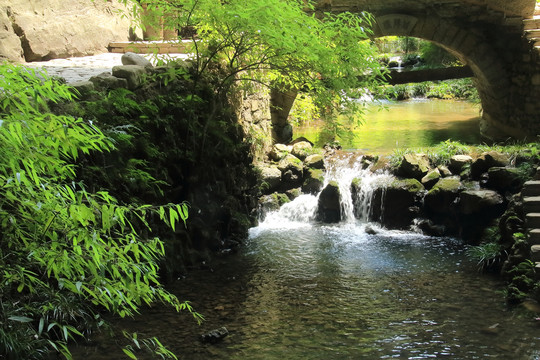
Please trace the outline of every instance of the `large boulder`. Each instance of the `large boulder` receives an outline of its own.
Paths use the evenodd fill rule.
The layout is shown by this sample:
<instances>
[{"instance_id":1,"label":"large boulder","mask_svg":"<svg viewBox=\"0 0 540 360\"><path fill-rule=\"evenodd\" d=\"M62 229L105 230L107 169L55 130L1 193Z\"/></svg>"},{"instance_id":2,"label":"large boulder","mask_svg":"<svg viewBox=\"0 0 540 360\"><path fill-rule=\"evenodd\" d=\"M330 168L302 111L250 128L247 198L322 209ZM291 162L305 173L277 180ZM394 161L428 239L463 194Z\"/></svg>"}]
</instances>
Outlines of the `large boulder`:
<instances>
[{"instance_id":1,"label":"large boulder","mask_svg":"<svg viewBox=\"0 0 540 360\"><path fill-rule=\"evenodd\" d=\"M325 169L324 157L320 154L314 154L307 156L304 161L304 163L305 167L309 168L318 169Z\"/></svg>"},{"instance_id":2,"label":"large boulder","mask_svg":"<svg viewBox=\"0 0 540 360\"><path fill-rule=\"evenodd\" d=\"M487 188L493 189L498 191L502 193L510 192L511 193L516 193L520 191L522 187L525 180L524 175L521 170L516 168L506 167L491 167L488 171L488 179L486 185Z\"/></svg>"},{"instance_id":3,"label":"large boulder","mask_svg":"<svg viewBox=\"0 0 540 360\"><path fill-rule=\"evenodd\" d=\"M121 58L121 61L123 65L136 65L146 67L153 67L152 63L142 55L136 54L132 52L128 52L124 54L123 54Z\"/></svg>"},{"instance_id":4,"label":"large boulder","mask_svg":"<svg viewBox=\"0 0 540 360\"><path fill-rule=\"evenodd\" d=\"M321 192L319 196L317 209L316 216L316 220L326 223L338 223L341 219L341 214L340 191L337 182L331 181Z\"/></svg>"},{"instance_id":5,"label":"large boulder","mask_svg":"<svg viewBox=\"0 0 540 360\"><path fill-rule=\"evenodd\" d=\"M275 166L269 166L267 167L263 167L259 168L261 176L262 185L261 188L264 193L270 193L280 187L282 172Z\"/></svg>"},{"instance_id":6,"label":"large boulder","mask_svg":"<svg viewBox=\"0 0 540 360\"><path fill-rule=\"evenodd\" d=\"M452 172L454 174L458 175L462 175L462 174L466 168L470 166L470 165L473 161L472 157L468 155L455 155L450 158L449 168Z\"/></svg>"},{"instance_id":7,"label":"large boulder","mask_svg":"<svg viewBox=\"0 0 540 360\"><path fill-rule=\"evenodd\" d=\"M286 157L291 151L292 150L292 146L290 146L282 144L274 144L271 151L270 151L268 155L270 159L270 160L279 162L280 161Z\"/></svg>"},{"instance_id":8,"label":"large boulder","mask_svg":"<svg viewBox=\"0 0 540 360\"><path fill-rule=\"evenodd\" d=\"M282 205L290 201L289 197L285 194L279 193L274 193L269 195L265 195L259 198L259 213L263 219L267 213L279 210Z\"/></svg>"},{"instance_id":9,"label":"large boulder","mask_svg":"<svg viewBox=\"0 0 540 360\"><path fill-rule=\"evenodd\" d=\"M317 194L321 190L324 184L325 175L324 171L320 169L309 168L304 171L304 181L302 187L302 193Z\"/></svg>"},{"instance_id":10,"label":"large boulder","mask_svg":"<svg viewBox=\"0 0 540 360\"><path fill-rule=\"evenodd\" d=\"M429 171L421 180L422 185L427 189L431 189L439 180L441 178L441 174L440 169L436 168L434 169Z\"/></svg>"},{"instance_id":11,"label":"large boulder","mask_svg":"<svg viewBox=\"0 0 540 360\"><path fill-rule=\"evenodd\" d=\"M501 215L504 210L504 206L505 200L498 192L490 190L468 190L461 192L459 199L459 213L466 216L474 215L475 216L481 216L488 215L493 218Z\"/></svg>"},{"instance_id":12,"label":"large boulder","mask_svg":"<svg viewBox=\"0 0 540 360\"><path fill-rule=\"evenodd\" d=\"M89 81L80 81L78 82L72 83L71 85L74 91L75 95L78 99L86 99L90 97L95 88L94 83Z\"/></svg>"},{"instance_id":13,"label":"large boulder","mask_svg":"<svg viewBox=\"0 0 540 360\"><path fill-rule=\"evenodd\" d=\"M130 90L134 90L141 86L145 78L147 72L145 66L135 65L124 65L120 66L114 66L112 70L112 75L118 78L127 79L128 89Z\"/></svg>"},{"instance_id":14,"label":"large boulder","mask_svg":"<svg viewBox=\"0 0 540 360\"><path fill-rule=\"evenodd\" d=\"M487 172L489 168L494 167L504 167L508 165L510 161L509 155L493 151L482 153L471 165L471 176L474 178L479 178L483 173Z\"/></svg>"},{"instance_id":15,"label":"large boulder","mask_svg":"<svg viewBox=\"0 0 540 360\"><path fill-rule=\"evenodd\" d=\"M290 189L301 186L303 181L303 162L292 154L287 154L278 164L278 168L282 173L282 188L285 190Z\"/></svg>"},{"instance_id":16,"label":"large boulder","mask_svg":"<svg viewBox=\"0 0 540 360\"><path fill-rule=\"evenodd\" d=\"M492 224L493 220L502 215L505 209L506 201L498 192L491 190L466 190L460 193L458 206L460 234L462 239L468 243L475 244L479 243L486 228Z\"/></svg>"},{"instance_id":17,"label":"large boulder","mask_svg":"<svg viewBox=\"0 0 540 360\"><path fill-rule=\"evenodd\" d=\"M292 145L292 149L291 153L295 156L302 160L305 160L312 152L313 148L311 143L307 141L301 141Z\"/></svg>"},{"instance_id":18,"label":"large boulder","mask_svg":"<svg viewBox=\"0 0 540 360\"><path fill-rule=\"evenodd\" d=\"M383 192L382 197L383 205L381 209L380 221L385 227L395 229L402 229L407 228L411 225L412 221L418 214L418 201L423 193L424 187L417 179L396 179L387 186Z\"/></svg>"},{"instance_id":19,"label":"large boulder","mask_svg":"<svg viewBox=\"0 0 540 360\"><path fill-rule=\"evenodd\" d=\"M126 79L115 77L111 73L105 72L92 77L88 80L93 83L96 89L105 90L121 88L128 88L128 83Z\"/></svg>"},{"instance_id":20,"label":"large boulder","mask_svg":"<svg viewBox=\"0 0 540 360\"><path fill-rule=\"evenodd\" d=\"M66 0L42 0L38 1L28 0L0 0L0 58L17 62L24 61L36 61L75 56L83 56L106 52L110 42L118 41L128 41L133 36L132 21L128 16L119 16L119 12L129 16L129 10L118 0L104 1L82 0L71 0L68 7Z\"/></svg>"},{"instance_id":21,"label":"large boulder","mask_svg":"<svg viewBox=\"0 0 540 360\"><path fill-rule=\"evenodd\" d=\"M425 154L414 154L405 154L402 159L400 164L397 170L397 174L405 178L414 178L420 180L427 174L430 169L430 162L428 156Z\"/></svg>"},{"instance_id":22,"label":"large boulder","mask_svg":"<svg viewBox=\"0 0 540 360\"><path fill-rule=\"evenodd\" d=\"M458 231L458 226L457 217L455 213L455 202L463 188L463 186L458 177L449 177L447 178L442 178L434 185L432 189L428 191L424 198L424 210L426 218L433 220L435 224L444 226L449 233L454 234Z\"/></svg>"}]
</instances>

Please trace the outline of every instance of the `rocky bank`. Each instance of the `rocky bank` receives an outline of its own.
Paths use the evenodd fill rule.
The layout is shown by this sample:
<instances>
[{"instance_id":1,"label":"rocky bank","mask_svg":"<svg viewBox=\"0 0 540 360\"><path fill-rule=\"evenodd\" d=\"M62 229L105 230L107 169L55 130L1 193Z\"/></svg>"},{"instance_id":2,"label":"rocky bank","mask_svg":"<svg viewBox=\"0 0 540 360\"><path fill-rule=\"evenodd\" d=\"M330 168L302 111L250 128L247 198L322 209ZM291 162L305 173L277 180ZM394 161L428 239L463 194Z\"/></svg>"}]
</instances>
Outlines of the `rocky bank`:
<instances>
[{"instance_id":1,"label":"rocky bank","mask_svg":"<svg viewBox=\"0 0 540 360\"><path fill-rule=\"evenodd\" d=\"M138 36L132 27L133 23L128 17L122 17L121 14L128 14L126 8L117 0L69 0L41 0L37 1L27 0L0 0L0 58L14 62L37 61L74 56L83 56L106 52L110 42L117 41L127 41Z\"/></svg>"}]
</instances>

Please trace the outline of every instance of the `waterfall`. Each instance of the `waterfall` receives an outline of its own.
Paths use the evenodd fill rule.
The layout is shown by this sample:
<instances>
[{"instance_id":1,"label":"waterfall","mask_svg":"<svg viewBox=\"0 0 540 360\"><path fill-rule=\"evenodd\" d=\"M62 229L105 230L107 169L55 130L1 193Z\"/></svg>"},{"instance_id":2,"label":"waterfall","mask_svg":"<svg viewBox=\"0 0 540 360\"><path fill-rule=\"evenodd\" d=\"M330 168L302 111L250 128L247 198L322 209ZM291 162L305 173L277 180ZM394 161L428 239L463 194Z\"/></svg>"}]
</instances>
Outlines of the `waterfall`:
<instances>
[{"instance_id":1,"label":"waterfall","mask_svg":"<svg viewBox=\"0 0 540 360\"><path fill-rule=\"evenodd\" d=\"M354 154L345 154L345 156L334 158L326 163L327 167L324 187L331 181L337 182L339 186L342 215L342 221L347 222L353 222L357 219L363 222L369 222L372 209L372 201L376 188L385 188L385 183L389 181L391 175L384 173L373 173L368 167L369 163L365 162L363 156L354 156ZM353 187L356 191L353 194Z\"/></svg>"},{"instance_id":2,"label":"waterfall","mask_svg":"<svg viewBox=\"0 0 540 360\"><path fill-rule=\"evenodd\" d=\"M369 162L365 161L363 156L352 153L344 153L325 161L326 172L323 189L331 182L336 182L339 186L341 213L341 221L346 223L361 222L369 222L372 209L372 202L376 189L384 189L386 183L393 177L385 173L374 173L368 168ZM308 225L315 220L318 203L319 194L315 195L303 194L292 201L281 206L279 210L267 214L261 225L282 228L304 225Z\"/></svg>"}]
</instances>

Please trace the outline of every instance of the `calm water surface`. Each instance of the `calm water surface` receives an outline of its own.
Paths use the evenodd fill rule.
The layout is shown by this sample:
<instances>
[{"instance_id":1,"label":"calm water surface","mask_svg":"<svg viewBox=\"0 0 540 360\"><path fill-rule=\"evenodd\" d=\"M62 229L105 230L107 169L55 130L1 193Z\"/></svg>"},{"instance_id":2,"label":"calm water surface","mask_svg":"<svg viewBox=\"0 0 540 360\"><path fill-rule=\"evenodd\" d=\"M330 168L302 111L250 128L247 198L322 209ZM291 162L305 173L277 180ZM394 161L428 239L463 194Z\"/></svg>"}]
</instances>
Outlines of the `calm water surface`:
<instances>
[{"instance_id":1,"label":"calm water surface","mask_svg":"<svg viewBox=\"0 0 540 360\"><path fill-rule=\"evenodd\" d=\"M369 104L365 119L365 124L359 127L352 142L341 141L344 148L364 150L372 153L383 154L390 153L393 149L401 147L415 148L432 146L449 139L469 144L478 144L483 140L479 132L479 107L472 103L464 101L444 100L424 100L420 99L397 102L382 102L383 108L375 104ZM315 123L308 126L294 128L294 137L304 136L314 142L318 142L321 124Z\"/></svg>"},{"instance_id":2,"label":"calm water surface","mask_svg":"<svg viewBox=\"0 0 540 360\"><path fill-rule=\"evenodd\" d=\"M460 359L540 359L540 327L531 314L522 309L506 310L501 291L502 283L487 275L481 275L465 256L463 246L455 240L430 238L411 233L380 230L378 235L368 235L363 224L355 223L327 226L284 222L252 229L247 245L237 254L222 259L222 264L210 270L195 271L175 283L171 290L185 299L190 299L195 308L206 316L205 324L198 326L185 314L180 315L159 307L148 310L134 320L119 322L117 326L140 332L139 336L156 335L183 359L420 359L437 358ZM116 359L122 356L115 345L98 340L96 346L87 346L76 349L75 359ZM200 344L198 335L222 326L228 327L230 334L223 342L215 345Z\"/></svg>"}]
</instances>

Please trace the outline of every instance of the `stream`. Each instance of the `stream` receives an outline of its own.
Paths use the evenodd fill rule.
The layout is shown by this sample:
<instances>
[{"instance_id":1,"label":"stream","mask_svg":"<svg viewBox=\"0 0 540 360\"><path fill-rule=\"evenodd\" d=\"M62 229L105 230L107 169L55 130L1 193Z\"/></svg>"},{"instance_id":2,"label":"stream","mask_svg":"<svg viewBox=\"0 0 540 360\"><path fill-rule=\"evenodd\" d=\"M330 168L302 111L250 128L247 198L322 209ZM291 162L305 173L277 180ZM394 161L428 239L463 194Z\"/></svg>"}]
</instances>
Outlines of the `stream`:
<instances>
[{"instance_id":1,"label":"stream","mask_svg":"<svg viewBox=\"0 0 540 360\"><path fill-rule=\"evenodd\" d=\"M280 359L424 359L437 358L460 359L540 359L540 322L533 319L536 315L520 307L510 309L505 306L502 280L492 275L479 273L477 265L466 256L466 247L457 239L427 237L414 232L392 231L381 228L378 224L355 219L350 209L345 211L341 222L334 225L319 224L312 220L317 204L316 196L302 195L276 212L268 214L257 227L251 229L247 240L237 253L225 255L202 269L192 271L172 284L169 289L181 298L190 300L194 308L205 316L205 322L199 326L186 312L179 314L157 305L134 318L115 322L115 327L139 332L139 337L156 336L182 359ZM365 184L387 180L388 174L374 175L345 160L327 168L327 180L335 179L347 187L352 176L362 176ZM98 338L91 344L74 348L74 359L116 359L124 357L118 347L112 341ZM230 334L217 344L201 343L200 335L224 326ZM351 203L350 194L342 197L342 207L347 210ZM366 212L369 212L369 185L364 193ZM141 352L138 359L151 359Z\"/></svg>"},{"instance_id":2,"label":"stream","mask_svg":"<svg viewBox=\"0 0 540 360\"><path fill-rule=\"evenodd\" d=\"M479 132L479 106L467 101L431 99L415 99L404 101L387 101L367 103L364 124L354 130L355 137L351 139L339 139L344 149L354 149L375 154L387 154L398 148L410 148L429 147L446 140L460 141L466 144L480 144L483 140ZM318 121L294 128L294 138L302 136L321 146L325 143L324 139L318 139L323 125Z\"/></svg>"}]
</instances>

